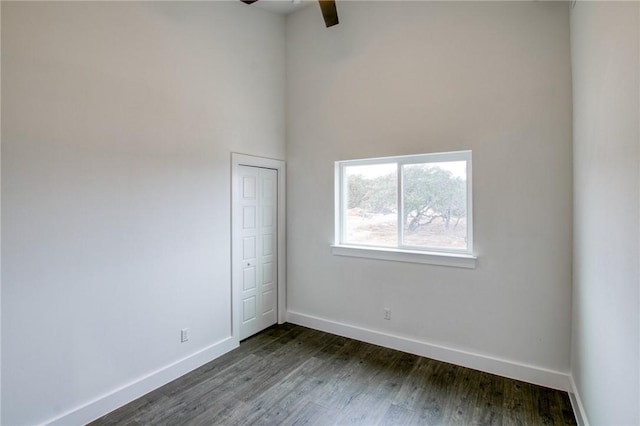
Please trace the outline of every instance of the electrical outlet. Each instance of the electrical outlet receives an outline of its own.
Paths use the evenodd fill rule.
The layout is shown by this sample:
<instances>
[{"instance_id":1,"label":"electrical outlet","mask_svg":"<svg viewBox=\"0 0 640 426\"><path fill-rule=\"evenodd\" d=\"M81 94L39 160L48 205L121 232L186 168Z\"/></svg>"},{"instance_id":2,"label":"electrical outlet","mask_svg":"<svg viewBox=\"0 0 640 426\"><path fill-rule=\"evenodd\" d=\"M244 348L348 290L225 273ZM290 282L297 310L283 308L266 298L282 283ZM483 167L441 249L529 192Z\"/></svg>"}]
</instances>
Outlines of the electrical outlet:
<instances>
[{"instance_id":1,"label":"electrical outlet","mask_svg":"<svg viewBox=\"0 0 640 426\"><path fill-rule=\"evenodd\" d=\"M391 320L391 309L389 308L384 308L384 319L387 320Z\"/></svg>"},{"instance_id":2,"label":"electrical outlet","mask_svg":"<svg viewBox=\"0 0 640 426\"><path fill-rule=\"evenodd\" d=\"M188 336L189 329L187 328L185 328L181 330L181 342L183 343L188 341L189 339L189 334Z\"/></svg>"}]
</instances>

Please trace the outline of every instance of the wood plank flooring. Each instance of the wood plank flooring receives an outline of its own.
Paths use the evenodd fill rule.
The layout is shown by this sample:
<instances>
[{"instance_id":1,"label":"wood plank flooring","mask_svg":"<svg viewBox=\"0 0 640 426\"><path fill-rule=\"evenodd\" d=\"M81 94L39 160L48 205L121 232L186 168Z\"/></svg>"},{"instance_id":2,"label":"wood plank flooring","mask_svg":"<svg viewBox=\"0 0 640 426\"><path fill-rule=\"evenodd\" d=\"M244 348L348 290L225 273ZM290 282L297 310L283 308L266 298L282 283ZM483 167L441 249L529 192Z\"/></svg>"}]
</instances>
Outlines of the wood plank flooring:
<instances>
[{"instance_id":1,"label":"wood plank flooring","mask_svg":"<svg viewBox=\"0 0 640 426\"><path fill-rule=\"evenodd\" d=\"M91 426L112 425L304 425L549 425L576 425L567 393L525 383L289 324L272 327L242 342L239 348L93 422Z\"/></svg>"}]
</instances>

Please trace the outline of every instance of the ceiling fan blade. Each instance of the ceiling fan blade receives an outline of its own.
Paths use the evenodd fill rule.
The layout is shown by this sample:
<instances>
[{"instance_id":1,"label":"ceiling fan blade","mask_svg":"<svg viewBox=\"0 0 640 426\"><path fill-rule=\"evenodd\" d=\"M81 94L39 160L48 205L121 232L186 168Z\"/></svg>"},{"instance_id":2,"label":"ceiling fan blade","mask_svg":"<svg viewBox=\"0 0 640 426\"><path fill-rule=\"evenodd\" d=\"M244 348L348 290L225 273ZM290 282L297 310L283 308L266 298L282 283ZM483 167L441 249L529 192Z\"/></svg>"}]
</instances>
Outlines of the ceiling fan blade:
<instances>
[{"instance_id":1,"label":"ceiling fan blade","mask_svg":"<svg viewBox=\"0 0 640 426\"><path fill-rule=\"evenodd\" d=\"M335 25L339 23L336 5L334 0L318 0L327 29L328 28Z\"/></svg>"}]
</instances>

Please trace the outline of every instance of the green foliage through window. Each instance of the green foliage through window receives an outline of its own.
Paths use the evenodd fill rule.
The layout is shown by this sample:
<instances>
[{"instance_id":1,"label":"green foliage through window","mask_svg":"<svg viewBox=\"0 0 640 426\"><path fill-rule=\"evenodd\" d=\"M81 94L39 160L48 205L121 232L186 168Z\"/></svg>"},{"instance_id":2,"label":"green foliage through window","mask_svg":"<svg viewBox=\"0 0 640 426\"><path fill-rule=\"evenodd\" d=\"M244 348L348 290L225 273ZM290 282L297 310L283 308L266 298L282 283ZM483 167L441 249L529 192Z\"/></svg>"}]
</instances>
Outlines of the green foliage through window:
<instances>
[{"instance_id":1,"label":"green foliage through window","mask_svg":"<svg viewBox=\"0 0 640 426\"><path fill-rule=\"evenodd\" d=\"M344 188L346 193L341 195L340 243L390 247L414 247L441 250L470 251L470 234L469 177L471 153L466 151L458 153L434 154L406 157L396 157L384 159L378 164L371 160L357 160L338 163L342 182L337 188Z\"/></svg>"}]
</instances>

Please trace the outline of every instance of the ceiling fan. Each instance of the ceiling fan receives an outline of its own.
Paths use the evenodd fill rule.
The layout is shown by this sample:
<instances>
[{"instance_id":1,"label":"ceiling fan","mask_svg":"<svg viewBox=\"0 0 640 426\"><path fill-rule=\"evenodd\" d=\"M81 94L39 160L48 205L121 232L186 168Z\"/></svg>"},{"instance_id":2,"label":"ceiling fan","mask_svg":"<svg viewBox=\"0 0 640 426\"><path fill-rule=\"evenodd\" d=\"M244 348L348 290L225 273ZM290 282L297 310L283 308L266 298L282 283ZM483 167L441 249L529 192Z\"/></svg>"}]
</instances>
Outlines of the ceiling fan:
<instances>
[{"instance_id":1,"label":"ceiling fan","mask_svg":"<svg viewBox=\"0 0 640 426\"><path fill-rule=\"evenodd\" d=\"M318 0L319 5L327 28L339 24L336 5L334 0ZM244 3L249 5L254 3L259 0L240 0Z\"/></svg>"}]
</instances>

